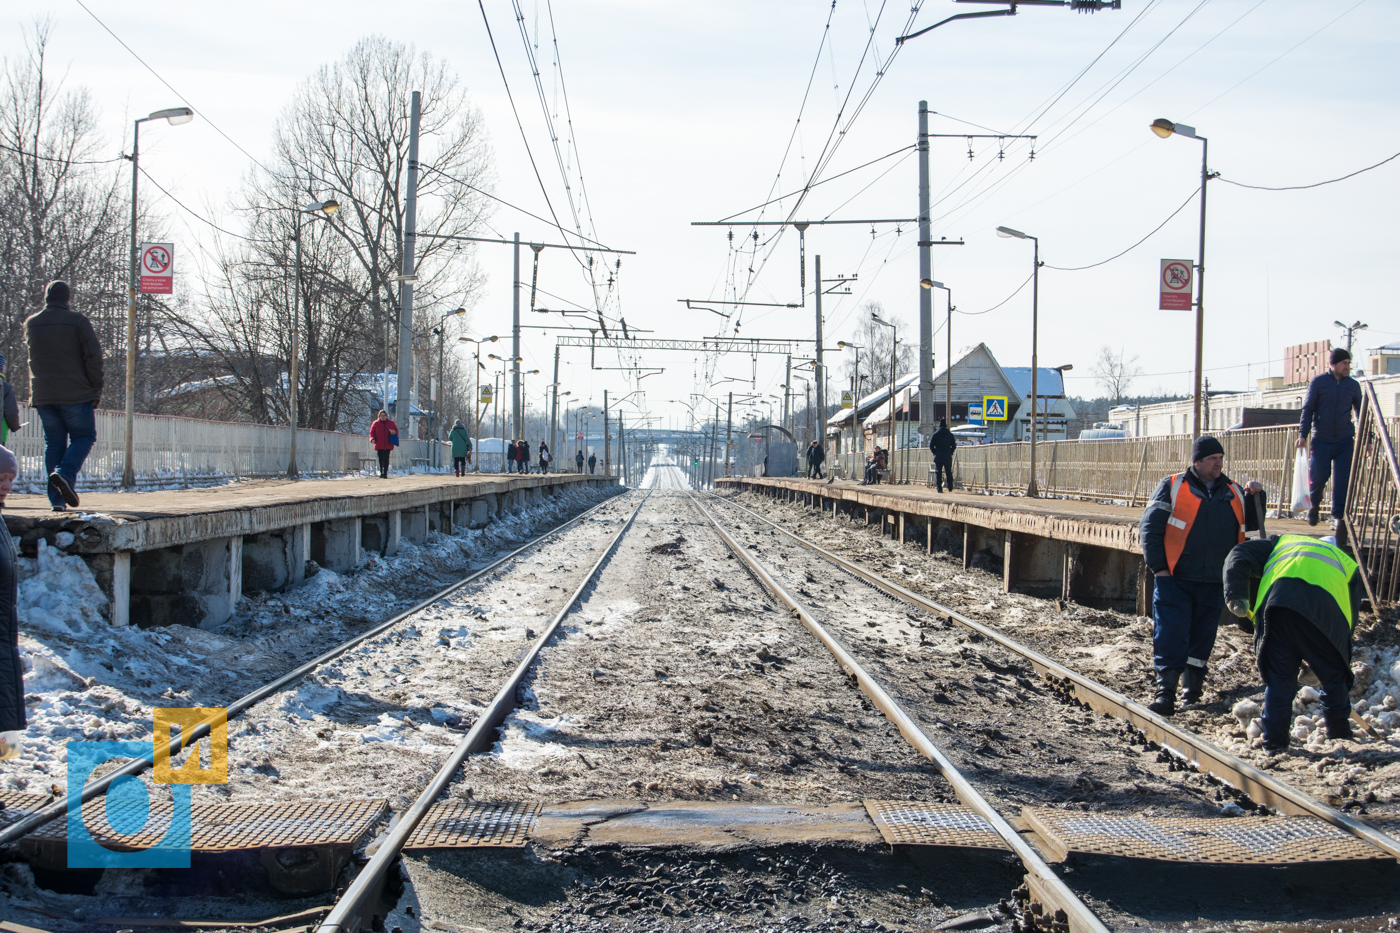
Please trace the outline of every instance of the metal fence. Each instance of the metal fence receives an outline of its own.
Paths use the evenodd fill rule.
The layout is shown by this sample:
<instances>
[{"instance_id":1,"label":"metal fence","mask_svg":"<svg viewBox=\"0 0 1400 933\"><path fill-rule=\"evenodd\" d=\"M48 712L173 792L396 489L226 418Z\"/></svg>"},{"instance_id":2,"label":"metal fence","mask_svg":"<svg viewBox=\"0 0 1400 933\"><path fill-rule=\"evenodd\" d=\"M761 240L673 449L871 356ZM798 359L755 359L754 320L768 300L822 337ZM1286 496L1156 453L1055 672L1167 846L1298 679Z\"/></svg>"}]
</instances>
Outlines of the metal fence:
<instances>
[{"instance_id":1,"label":"metal fence","mask_svg":"<svg viewBox=\"0 0 1400 933\"><path fill-rule=\"evenodd\" d=\"M1167 436L1105 440L1048 441L1037 444L1036 480L1041 496L1088 499L1134 505L1144 503L1162 477L1179 471L1189 464L1192 439L1188 434ZM1272 507L1287 510L1293 471L1296 426L1282 426L1227 432L1217 436L1224 448L1226 474L1241 484L1256 480L1266 487ZM954 475L961 488L1007 493L1024 491L1030 482L1029 442L959 446L954 457ZM890 451L890 481L931 484L932 456L926 448ZM830 464L842 477L859 479L864 475L864 455L858 453L832 458Z\"/></svg>"},{"instance_id":2,"label":"metal fence","mask_svg":"<svg viewBox=\"0 0 1400 933\"><path fill-rule=\"evenodd\" d=\"M1397 460L1397 437L1400 433L1400 418L1387 423L1382 417L1374 385L1367 382L1363 387L1363 398L1350 478L1345 520L1354 553L1362 570L1368 594L1377 610L1392 605L1400 598L1400 508L1400 464Z\"/></svg>"},{"instance_id":3,"label":"metal fence","mask_svg":"<svg viewBox=\"0 0 1400 933\"><path fill-rule=\"evenodd\" d=\"M134 415L133 458L139 487L211 485L233 479L284 476L289 462L290 434L288 427L248 423L231 423L170 416L140 414ZM303 474L326 476L351 473L375 466L375 455L366 435L302 429L297 432L298 467ZM100 409L95 413L97 439L83 467L80 487L90 489L117 488L125 465L125 413ZM45 442L37 411L20 404L21 430L10 433L7 444L19 460L22 469L16 485L33 491L46 485ZM404 440L395 455L394 467L401 469L423 469L428 465L433 441ZM441 461L450 465L450 455Z\"/></svg>"}]
</instances>

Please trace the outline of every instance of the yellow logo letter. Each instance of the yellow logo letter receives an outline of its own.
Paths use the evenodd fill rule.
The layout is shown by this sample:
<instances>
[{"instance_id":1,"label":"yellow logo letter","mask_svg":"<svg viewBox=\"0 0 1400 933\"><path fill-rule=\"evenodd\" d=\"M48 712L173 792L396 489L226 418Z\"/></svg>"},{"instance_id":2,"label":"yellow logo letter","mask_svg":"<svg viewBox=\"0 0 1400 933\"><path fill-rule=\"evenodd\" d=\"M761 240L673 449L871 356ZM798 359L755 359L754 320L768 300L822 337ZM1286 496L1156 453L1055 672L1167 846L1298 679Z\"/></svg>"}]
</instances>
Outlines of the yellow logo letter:
<instances>
[{"instance_id":1,"label":"yellow logo letter","mask_svg":"<svg viewBox=\"0 0 1400 933\"><path fill-rule=\"evenodd\" d=\"M153 710L154 753L153 760L155 782L165 784L227 784L227 710L222 708L158 708ZM178 769L172 769L171 762L172 725L180 726L181 747L191 746L188 738L201 724L208 724L210 744L210 768L201 769L197 747L188 757L184 765Z\"/></svg>"}]
</instances>

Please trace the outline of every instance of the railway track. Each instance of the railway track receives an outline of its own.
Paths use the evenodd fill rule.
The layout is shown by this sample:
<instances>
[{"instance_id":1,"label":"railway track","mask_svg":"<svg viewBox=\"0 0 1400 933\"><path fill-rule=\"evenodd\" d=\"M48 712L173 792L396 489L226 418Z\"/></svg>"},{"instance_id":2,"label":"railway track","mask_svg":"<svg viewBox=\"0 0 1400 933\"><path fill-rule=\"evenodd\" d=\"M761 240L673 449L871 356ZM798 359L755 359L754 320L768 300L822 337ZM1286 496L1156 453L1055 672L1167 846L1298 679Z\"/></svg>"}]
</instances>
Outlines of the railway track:
<instances>
[{"instance_id":1,"label":"railway track","mask_svg":"<svg viewBox=\"0 0 1400 933\"><path fill-rule=\"evenodd\" d=\"M595 517L614 502L608 499L555 526L402 612L343 642L248 693L226 707L226 717L214 717L203 721L171 741L168 751L172 759L210 734L211 727L218 721L233 721L261 703L303 680L331 662L368 643L471 585L490 578L523 557ZM10 845L50 823L65 816L68 806L67 800L60 800L4 827L0 832L0 846ZM86 783L78 796L83 804L104 794L120 779L142 774L153 766L152 757L130 759L126 764Z\"/></svg>"}]
</instances>

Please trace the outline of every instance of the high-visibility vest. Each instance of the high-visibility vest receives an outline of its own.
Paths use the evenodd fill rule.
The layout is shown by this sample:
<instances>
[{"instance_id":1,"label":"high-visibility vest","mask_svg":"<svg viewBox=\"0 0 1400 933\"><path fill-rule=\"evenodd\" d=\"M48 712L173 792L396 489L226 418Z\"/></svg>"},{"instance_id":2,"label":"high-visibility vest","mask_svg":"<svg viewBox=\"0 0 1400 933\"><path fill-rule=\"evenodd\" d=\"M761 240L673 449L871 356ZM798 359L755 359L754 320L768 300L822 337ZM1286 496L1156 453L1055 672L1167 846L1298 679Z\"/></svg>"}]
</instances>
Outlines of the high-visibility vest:
<instances>
[{"instance_id":1,"label":"high-visibility vest","mask_svg":"<svg viewBox=\"0 0 1400 933\"><path fill-rule=\"evenodd\" d=\"M1170 493L1172 513L1168 519L1164 542L1169 571L1173 572L1182 553L1202 501L1201 495L1189 486L1186 472L1170 476ZM1245 541L1245 519L1243 503L1244 499L1242 490L1231 481L1229 488L1233 494L1232 506L1238 522L1237 544ZM1181 495L1184 488L1187 494Z\"/></svg>"},{"instance_id":2,"label":"high-visibility vest","mask_svg":"<svg viewBox=\"0 0 1400 933\"><path fill-rule=\"evenodd\" d=\"M1279 538L1265 567L1251 616L1263 605L1272 586L1278 579L1293 578L1320 587L1330 595L1341 609L1350 628L1354 626L1349 584L1352 574L1357 571L1358 564L1338 547L1305 535L1284 535Z\"/></svg>"}]
</instances>

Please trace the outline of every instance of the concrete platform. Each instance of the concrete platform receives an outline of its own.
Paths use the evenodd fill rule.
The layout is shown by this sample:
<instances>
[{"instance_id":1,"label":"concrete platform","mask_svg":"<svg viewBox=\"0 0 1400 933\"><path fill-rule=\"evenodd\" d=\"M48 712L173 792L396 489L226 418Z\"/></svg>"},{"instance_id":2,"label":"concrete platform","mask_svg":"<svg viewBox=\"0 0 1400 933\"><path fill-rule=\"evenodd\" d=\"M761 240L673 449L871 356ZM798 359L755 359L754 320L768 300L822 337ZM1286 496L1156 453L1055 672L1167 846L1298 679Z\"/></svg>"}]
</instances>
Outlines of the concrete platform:
<instances>
[{"instance_id":1,"label":"concrete platform","mask_svg":"<svg viewBox=\"0 0 1400 933\"><path fill-rule=\"evenodd\" d=\"M964 567L1000 563L1005 590L1021 589L1083 602L1097 602L1125 608L1135 605L1139 614L1149 615L1153 580L1142 558L1137 526L1143 509L1076 500L1025 498L958 491L942 493L920 484L863 486L854 481L815 481L802 478L729 477L715 480L717 488L746 489L806 504L833 516L881 524L882 532L902 542L919 541L930 553L934 547L962 551ZM1266 529L1269 534L1326 534L1326 525L1312 527L1300 520L1267 520Z\"/></svg>"},{"instance_id":2,"label":"concrete platform","mask_svg":"<svg viewBox=\"0 0 1400 933\"><path fill-rule=\"evenodd\" d=\"M465 477L419 474L382 479L359 476L336 480L254 481L200 489L126 493L82 493L81 508L55 514L43 496L10 495L3 512L9 534L20 538L21 553L33 557L41 540L49 547L82 556L111 600L114 623L147 626L174 624L221 625L244 592L281 591L304 582L308 560L334 571L349 571L368 553L394 555L402 539L421 545L432 530L447 533L462 527L483 527L504 511L524 506L571 484L616 485L617 478L563 473L543 475L473 474Z\"/></svg>"}]
</instances>

